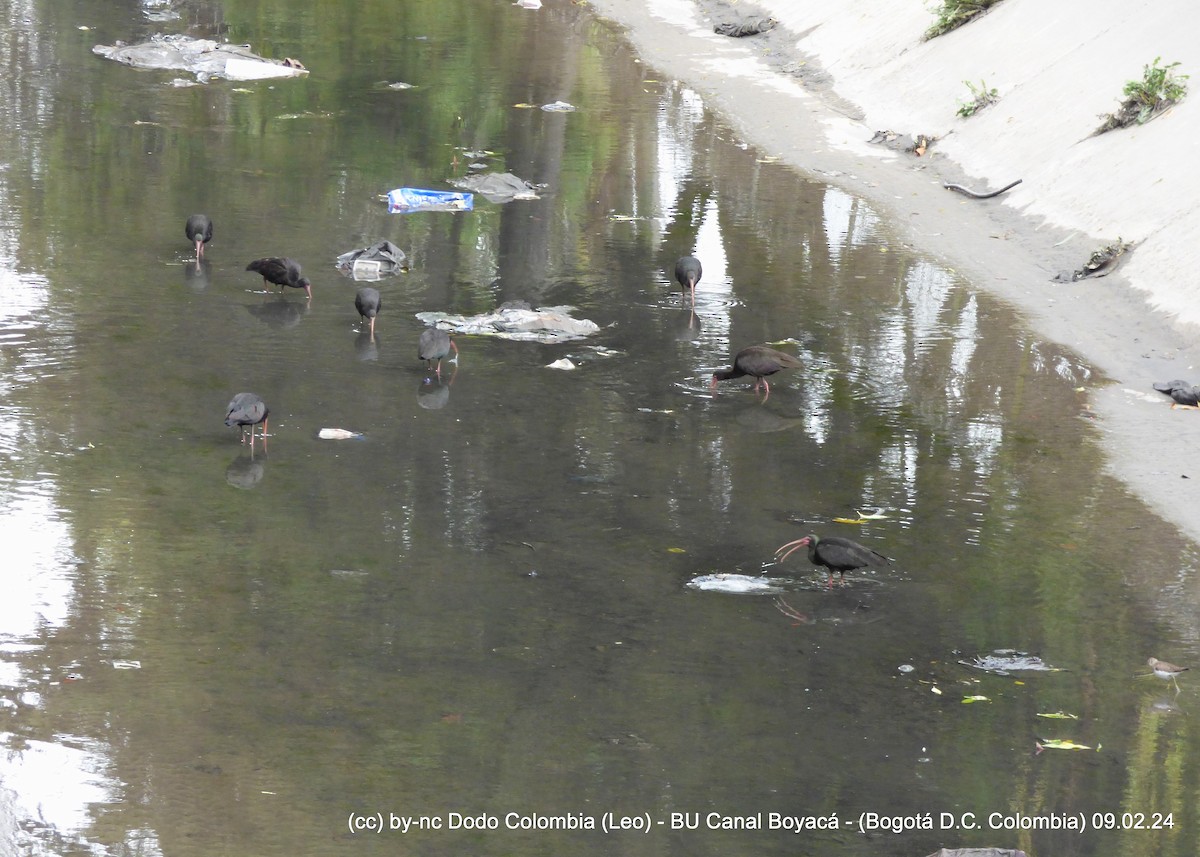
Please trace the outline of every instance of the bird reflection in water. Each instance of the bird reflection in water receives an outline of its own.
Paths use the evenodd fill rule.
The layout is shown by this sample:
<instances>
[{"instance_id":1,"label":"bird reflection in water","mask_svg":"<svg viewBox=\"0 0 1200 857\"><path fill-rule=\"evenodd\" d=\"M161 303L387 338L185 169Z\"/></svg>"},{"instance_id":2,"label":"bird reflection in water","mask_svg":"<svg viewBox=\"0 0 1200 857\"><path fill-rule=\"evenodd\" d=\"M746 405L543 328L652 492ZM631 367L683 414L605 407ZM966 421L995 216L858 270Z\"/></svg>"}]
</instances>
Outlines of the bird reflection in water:
<instances>
[{"instance_id":1,"label":"bird reflection in water","mask_svg":"<svg viewBox=\"0 0 1200 857\"><path fill-rule=\"evenodd\" d=\"M231 462L226 470L225 476L228 484L237 488L247 490L255 488L261 481L265 472L264 464L261 459L255 460L254 451L252 447L249 455L240 455Z\"/></svg>"},{"instance_id":2,"label":"bird reflection in water","mask_svg":"<svg viewBox=\"0 0 1200 857\"><path fill-rule=\"evenodd\" d=\"M357 334L355 341L355 348L357 357L360 361L367 362L377 361L379 356L378 340L370 330L364 329Z\"/></svg>"},{"instance_id":3,"label":"bird reflection in water","mask_svg":"<svg viewBox=\"0 0 1200 857\"><path fill-rule=\"evenodd\" d=\"M280 297L262 303L247 306L248 311L260 321L270 326L283 329L297 326L310 309L310 305L306 302L302 304Z\"/></svg>"},{"instance_id":4,"label":"bird reflection in water","mask_svg":"<svg viewBox=\"0 0 1200 857\"><path fill-rule=\"evenodd\" d=\"M699 340L702 332L702 324L693 307L677 316L675 322L675 342L693 342Z\"/></svg>"},{"instance_id":5,"label":"bird reflection in water","mask_svg":"<svg viewBox=\"0 0 1200 857\"><path fill-rule=\"evenodd\" d=\"M425 375L418 387L418 403L421 408L431 410L441 409L449 402L450 388L457 374L458 366L456 362L448 379L443 379L434 374Z\"/></svg>"},{"instance_id":6,"label":"bird reflection in water","mask_svg":"<svg viewBox=\"0 0 1200 857\"><path fill-rule=\"evenodd\" d=\"M205 258L201 257L196 259L187 261L183 266L184 278L186 285L193 290L200 291L206 290L211 283L211 263Z\"/></svg>"}]
</instances>

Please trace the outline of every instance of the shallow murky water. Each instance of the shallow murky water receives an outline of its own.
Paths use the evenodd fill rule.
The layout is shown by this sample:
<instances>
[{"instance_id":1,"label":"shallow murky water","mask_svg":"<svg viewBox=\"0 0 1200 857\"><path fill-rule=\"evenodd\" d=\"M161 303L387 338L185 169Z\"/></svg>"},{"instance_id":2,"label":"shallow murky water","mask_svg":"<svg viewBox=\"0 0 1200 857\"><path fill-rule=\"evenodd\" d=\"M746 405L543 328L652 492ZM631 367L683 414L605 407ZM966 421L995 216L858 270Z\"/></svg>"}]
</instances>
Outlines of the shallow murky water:
<instances>
[{"instance_id":1,"label":"shallow murky water","mask_svg":"<svg viewBox=\"0 0 1200 857\"><path fill-rule=\"evenodd\" d=\"M927 853L941 847L996 845L1042 854L1195 854L1195 690L1140 677L1147 657L1197 662L1195 550L1103 475L1085 391L1100 380L1071 353L1026 331L1005 308L902 245L864 201L800 177L743 145L694 93L636 62L621 38L571 3L529 11L504 2L144 4L99 16L89 3L6 2L0 112L0 530L5 548L0 605L0 853L48 855L563 853ZM171 87L175 73L138 71L92 56L91 45L185 30L304 60L307 79ZM459 336L461 359L440 384L415 360L420 311L484 312L509 299L565 306L603 326L591 339L556 346ZM379 195L398 185L438 188L477 161L547 186L540 201L477 204L473 212L389 215ZM385 281L375 341L363 333L335 256L386 237L410 254L411 271ZM853 537L897 560L830 589L802 555L770 566L775 547L810 532ZM707 385L736 349L767 340L803 357L804 368L775 376L765 403L744 380ZM239 390L259 392L271 407L269 446L252 458L221 418ZM266 294L246 262L276 253L296 257L314 282L314 296ZM1061 672L994 676L962 663L1001 647L1037 652ZM739 596L688 587L699 575L767 573L785 592ZM217 229L202 266L192 264L182 222L193 210L211 214ZM695 252L706 266L693 313L670 277L676 257ZM836 831L723 830L773 818L838 819ZM1006 830L1018 817L1084 820L1086 832ZM934 830L858 832L863 812ZM1170 812L1171 829L1096 832L1093 826L1155 820ZM587 831L613 814L650 833ZM319 428L362 431L361 440L320 440ZM854 525L834 522L879 507L885 516ZM1093 750L1043 749L1046 739L1070 739ZM559 99L579 108L567 114L535 109ZM568 373L545 367L565 355L580 367Z\"/></svg>"}]
</instances>

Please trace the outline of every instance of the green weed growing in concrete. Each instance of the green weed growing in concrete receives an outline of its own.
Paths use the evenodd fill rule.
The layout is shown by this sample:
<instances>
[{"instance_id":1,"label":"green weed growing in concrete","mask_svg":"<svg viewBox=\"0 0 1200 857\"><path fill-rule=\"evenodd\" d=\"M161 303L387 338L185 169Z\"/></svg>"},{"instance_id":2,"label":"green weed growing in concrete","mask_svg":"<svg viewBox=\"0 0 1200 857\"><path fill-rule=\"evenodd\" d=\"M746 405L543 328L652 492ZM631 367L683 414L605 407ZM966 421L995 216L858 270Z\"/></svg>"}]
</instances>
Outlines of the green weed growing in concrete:
<instances>
[{"instance_id":1,"label":"green weed growing in concrete","mask_svg":"<svg viewBox=\"0 0 1200 857\"><path fill-rule=\"evenodd\" d=\"M938 19L925 33L925 38L930 39L953 30L985 12L1001 0L942 0L940 7L933 10Z\"/></svg>"},{"instance_id":2,"label":"green weed growing in concrete","mask_svg":"<svg viewBox=\"0 0 1200 857\"><path fill-rule=\"evenodd\" d=\"M1182 100L1186 93L1188 75L1180 74L1175 70L1181 63L1175 62L1164 66L1160 65L1161 57L1156 57L1151 64L1144 66L1143 79L1127 81L1123 89L1124 99L1115 113L1102 115L1102 125L1097 129L1096 134L1136 124L1143 124Z\"/></svg>"},{"instance_id":3,"label":"green weed growing in concrete","mask_svg":"<svg viewBox=\"0 0 1200 857\"><path fill-rule=\"evenodd\" d=\"M996 89L987 89L985 81L981 81L978 89L970 81L963 81L971 93L972 99L966 102L960 101L957 115L964 118L970 117L982 109L998 101L999 97Z\"/></svg>"}]
</instances>

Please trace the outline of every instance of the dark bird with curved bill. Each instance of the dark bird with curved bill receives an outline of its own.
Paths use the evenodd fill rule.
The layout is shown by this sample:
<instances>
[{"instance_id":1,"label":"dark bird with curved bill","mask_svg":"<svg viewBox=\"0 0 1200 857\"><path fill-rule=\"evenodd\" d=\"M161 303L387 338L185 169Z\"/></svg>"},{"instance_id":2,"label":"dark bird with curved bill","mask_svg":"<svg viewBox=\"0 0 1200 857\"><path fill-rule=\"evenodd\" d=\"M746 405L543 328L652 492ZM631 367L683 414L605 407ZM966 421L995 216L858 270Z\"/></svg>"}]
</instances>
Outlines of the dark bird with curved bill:
<instances>
[{"instance_id":1,"label":"dark bird with curved bill","mask_svg":"<svg viewBox=\"0 0 1200 857\"><path fill-rule=\"evenodd\" d=\"M851 540L839 537L820 538L811 534L800 539L781 546L775 553L775 562L782 563L794 552L802 547L807 547L809 560L813 565L826 568L828 575L828 587L832 588L834 571L838 572L841 583L845 583L844 575L846 571L852 571L864 567L882 565L892 562L892 559Z\"/></svg>"},{"instance_id":2,"label":"dark bird with curved bill","mask_svg":"<svg viewBox=\"0 0 1200 857\"><path fill-rule=\"evenodd\" d=\"M209 217L203 214L194 214L188 217L185 226L185 233L188 239L193 243L197 261L203 257L205 245L213 238L213 224Z\"/></svg>"},{"instance_id":3,"label":"dark bird with curved bill","mask_svg":"<svg viewBox=\"0 0 1200 857\"><path fill-rule=\"evenodd\" d=\"M446 331L431 327L424 330L419 337L418 359L426 361L426 368L434 371L440 381L440 361L453 350L457 360L458 351L457 346ZM436 369L433 363L436 359Z\"/></svg>"},{"instance_id":4,"label":"dark bird with curved bill","mask_svg":"<svg viewBox=\"0 0 1200 857\"><path fill-rule=\"evenodd\" d=\"M691 301L693 308L695 304L695 288L702 276L702 267L698 258L690 256L684 256L677 260L674 273L675 278L685 293L690 291Z\"/></svg>"},{"instance_id":5,"label":"dark bird with curved bill","mask_svg":"<svg viewBox=\"0 0 1200 857\"><path fill-rule=\"evenodd\" d=\"M712 375L711 388L715 393L718 381L748 376L756 378L754 389L757 393L760 384L765 391L763 399L764 404L769 394L769 385L766 378L784 369L801 367L802 363L797 357L777 350L765 345L755 345L743 349L736 354L731 369L719 370Z\"/></svg>"},{"instance_id":6,"label":"dark bird with curved bill","mask_svg":"<svg viewBox=\"0 0 1200 857\"><path fill-rule=\"evenodd\" d=\"M269 284L279 285L282 291L283 287L303 288L310 300L312 295L310 281L302 275L301 267L299 263L287 257L266 257L252 261L245 270L258 272L264 278L264 285Z\"/></svg>"},{"instance_id":7,"label":"dark bird with curved bill","mask_svg":"<svg viewBox=\"0 0 1200 857\"><path fill-rule=\"evenodd\" d=\"M369 331L372 338L374 334L374 326L376 317L382 306L380 292L376 289L369 287L365 287L358 290L355 297L355 306L361 318L367 320L369 324Z\"/></svg>"},{"instance_id":8,"label":"dark bird with curved bill","mask_svg":"<svg viewBox=\"0 0 1200 857\"><path fill-rule=\"evenodd\" d=\"M1170 396L1173 400L1172 408L1200 409L1200 386L1193 385L1186 381L1179 379L1166 382L1157 382L1152 385L1154 389Z\"/></svg>"},{"instance_id":9,"label":"dark bird with curved bill","mask_svg":"<svg viewBox=\"0 0 1200 857\"><path fill-rule=\"evenodd\" d=\"M241 441L245 444L246 426L250 429L250 444L253 449L255 431L254 426L262 424L261 436L265 447L268 424L269 411L263 400L255 393L243 392L234 396L228 406L225 422L227 426L239 426L241 434Z\"/></svg>"}]
</instances>

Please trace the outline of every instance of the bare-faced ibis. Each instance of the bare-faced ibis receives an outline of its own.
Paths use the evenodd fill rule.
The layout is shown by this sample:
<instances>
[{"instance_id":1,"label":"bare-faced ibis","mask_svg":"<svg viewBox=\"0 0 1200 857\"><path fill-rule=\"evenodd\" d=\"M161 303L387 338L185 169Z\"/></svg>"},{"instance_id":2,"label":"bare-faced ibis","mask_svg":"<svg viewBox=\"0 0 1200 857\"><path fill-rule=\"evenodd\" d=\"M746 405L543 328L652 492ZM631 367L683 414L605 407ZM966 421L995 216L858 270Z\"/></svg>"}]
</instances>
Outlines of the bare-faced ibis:
<instances>
[{"instance_id":1,"label":"bare-faced ibis","mask_svg":"<svg viewBox=\"0 0 1200 857\"><path fill-rule=\"evenodd\" d=\"M229 404L225 421L226 426L240 426L241 440L245 442L245 427L250 426L250 441L252 449L254 442L254 425L262 424L262 436L264 445L267 431L269 410L263 400L255 393L243 392L234 396Z\"/></svg>"},{"instance_id":2,"label":"bare-faced ibis","mask_svg":"<svg viewBox=\"0 0 1200 857\"><path fill-rule=\"evenodd\" d=\"M213 238L213 224L209 217L203 214L194 214L188 217L185 227L185 233L188 239L194 244L197 261L203 256L205 244Z\"/></svg>"},{"instance_id":3,"label":"bare-faced ibis","mask_svg":"<svg viewBox=\"0 0 1200 857\"><path fill-rule=\"evenodd\" d=\"M376 289L369 287L365 287L358 290L355 297L355 306L361 318L369 320L369 331L373 339L375 319L382 306L380 292Z\"/></svg>"},{"instance_id":4,"label":"bare-faced ibis","mask_svg":"<svg viewBox=\"0 0 1200 857\"><path fill-rule=\"evenodd\" d=\"M810 535L781 546L776 552L776 562L782 563L792 553L802 547L807 547L811 564L825 568L829 575L828 584L831 588L835 570L844 584L844 572L864 567L889 563L891 559L871 549L848 539L837 537L819 538L815 535Z\"/></svg>"},{"instance_id":5,"label":"bare-faced ibis","mask_svg":"<svg viewBox=\"0 0 1200 857\"><path fill-rule=\"evenodd\" d=\"M312 295L310 282L306 277L302 276L301 267L296 261L285 257L267 257L252 261L245 270L258 272L263 278L265 283L275 284L284 287L303 288L310 300Z\"/></svg>"},{"instance_id":6,"label":"bare-faced ibis","mask_svg":"<svg viewBox=\"0 0 1200 857\"><path fill-rule=\"evenodd\" d=\"M1173 400L1172 409L1179 407L1200 409L1200 386L1195 386L1184 380L1174 380L1166 382L1157 382L1153 384L1153 388L1170 396Z\"/></svg>"},{"instance_id":7,"label":"bare-faced ibis","mask_svg":"<svg viewBox=\"0 0 1200 857\"><path fill-rule=\"evenodd\" d=\"M1170 681L1175 685L1177 693L1179 690L1177 679L1178 675L1190 668L1182 667L1151 657L1147 662L1156 677Z\"/></svg>"},{"instance_id":8,"label":"bare-faced ibis","mask_svg":"<svg viewBox=\"0 0 1200 857\"><path fill-rule=\"evenodd\" d=\"M712 377L711 387L715 392L718 381L726 380L750 375L756 379L754 388L757 393L760 383L765 390L764 403L769 395L769 387L766 377L784 369L802 367L801 361L794 356L763 345L745 347L735 355L732 368L715 372Z\"/></svg>"},{"instance_id":9,"label":"bare-faced ibis","mask_svg":"<svg viewBox=\"0 0 1200 857\"><path fill-rule=\"evenodd\" d=\"M419 340L418 359L425 360L427 369L434 370L440 380L440 361L447 356L452 349L458 355L457 346L446 331L431 327L424 330L421 334ZM434 363L435 359L437 361L435 370Z\"/></svg>"},{"instance_id":10,"label":"bare-faced ibis","mask_svg":"<svg viewBox=\"0 0 1200 857\"><path fill-rule=\"evenodd\" d=\"M695 285L700 281L702 273L702 267L698 258L690 256L684 256L677 260L674 273L675 278L680 285L682 290L686 292L690 291L692 305L695 306Z\"/></svg>"}]
</instances>

